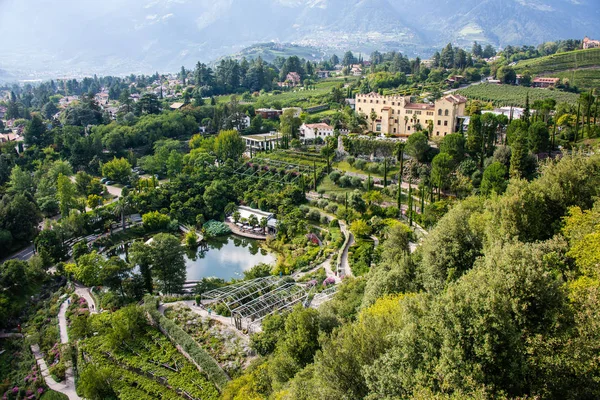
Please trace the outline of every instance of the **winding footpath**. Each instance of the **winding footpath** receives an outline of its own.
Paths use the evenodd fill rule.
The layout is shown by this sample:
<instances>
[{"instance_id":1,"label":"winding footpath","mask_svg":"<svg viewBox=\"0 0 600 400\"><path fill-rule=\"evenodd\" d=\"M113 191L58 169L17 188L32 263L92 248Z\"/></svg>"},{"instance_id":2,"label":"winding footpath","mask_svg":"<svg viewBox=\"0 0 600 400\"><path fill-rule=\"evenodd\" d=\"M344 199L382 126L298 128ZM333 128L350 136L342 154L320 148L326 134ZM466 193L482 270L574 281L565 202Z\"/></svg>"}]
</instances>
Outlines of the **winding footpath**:
<instances>
[{"instance_id":1,"label":"winding footpath","mask_svg":"<svg viewBox=\"0 0 600 400\"><path fill-rule=\"evenodd\" d=\"M82 400L76 393L74 377L72 366L66 369L64 382L58 382L51 376L46 363L40 350L38 344L33 344L31 349L48 387L53 390L65 394L71 400ZM67 326L66 312L69 306L69 297L67 297L60 306L58 317L61 343L65 344L69 342ZM90 313L97 313L97 308L88 288L83 286L75 285L75 293L79 296L85 298L89 306Z\"/></svg>"}]
</instances>

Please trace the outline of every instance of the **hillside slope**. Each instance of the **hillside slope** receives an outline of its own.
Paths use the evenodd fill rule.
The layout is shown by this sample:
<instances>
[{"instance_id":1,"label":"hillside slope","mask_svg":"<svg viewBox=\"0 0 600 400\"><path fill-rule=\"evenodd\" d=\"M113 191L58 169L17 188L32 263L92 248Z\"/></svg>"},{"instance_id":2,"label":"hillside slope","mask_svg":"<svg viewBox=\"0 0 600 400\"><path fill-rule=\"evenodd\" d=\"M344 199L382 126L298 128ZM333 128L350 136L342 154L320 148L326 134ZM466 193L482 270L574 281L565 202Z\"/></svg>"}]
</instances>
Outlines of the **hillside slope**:
<instances>
[{"instance_id":1,"label":"hillside slope","mask_svg":"<svg viewBox=\"0 0 600 400\"><path fill-rule=\"evenodd\" d=\"M534 76L542 76L557 77L563 79L568 78L571 86L576 86L582 89L600 88L600 48L595 49L580 50L556 54L529 60L519 61L515 67L516 73L522 73L528 71Z\"/></svg>"}]
</instances>

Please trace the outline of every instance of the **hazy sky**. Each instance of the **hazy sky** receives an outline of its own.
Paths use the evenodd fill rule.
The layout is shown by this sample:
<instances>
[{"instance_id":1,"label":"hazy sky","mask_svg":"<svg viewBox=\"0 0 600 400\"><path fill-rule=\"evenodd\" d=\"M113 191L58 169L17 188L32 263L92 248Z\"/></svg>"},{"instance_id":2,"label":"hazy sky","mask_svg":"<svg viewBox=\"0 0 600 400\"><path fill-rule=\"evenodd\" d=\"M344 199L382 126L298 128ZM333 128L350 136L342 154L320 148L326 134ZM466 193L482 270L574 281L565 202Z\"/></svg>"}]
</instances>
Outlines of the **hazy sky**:
<instances>
[{"instance_id":1,"label":"hazy sky","mask_svg":"<svg viewBox=\"0 0 600 400\"><path fill-rule=\"evenodd\" d=\"M182 64L191 67L197 61L209 61L224 55L232 54L253 43L271 41L292 42L340 51L351 49L365 52L392 43L392 49L414 53L453 42L467 46L475 40L497 44L537 44L542 41L564 38L580 38L584 35L600 36L600 0L430 0L416 8L413 0L0 0L0 35L3 39L0 55L0 69L21 72L53 71L116 73L178 70Z\"/></svg>"}]
</instances>

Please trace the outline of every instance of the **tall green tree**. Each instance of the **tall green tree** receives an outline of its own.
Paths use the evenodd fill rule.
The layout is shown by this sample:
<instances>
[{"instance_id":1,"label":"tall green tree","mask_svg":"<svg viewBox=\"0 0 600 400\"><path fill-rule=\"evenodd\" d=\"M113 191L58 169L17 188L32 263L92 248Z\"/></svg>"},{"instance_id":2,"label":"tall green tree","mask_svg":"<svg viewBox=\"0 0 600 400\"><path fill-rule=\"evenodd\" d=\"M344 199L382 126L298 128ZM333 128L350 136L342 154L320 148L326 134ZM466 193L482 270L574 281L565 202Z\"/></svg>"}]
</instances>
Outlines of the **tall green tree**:
<instances>
[{"instance_id":1,"label":"tall green tree","mask_svg":"<svg viewBox=\"0 0 600 400\"><path fill-rule=\"evenodd\" d=\"M178 238L169 234L161 233L154 236L151 245L152 274L157 280L159 290L163 293L168 294L181 293L186 279L186 269L184 257L184 250Z\"/></svg>"},{"instance_id":2,"label":"tall green tree","mask_svg":"<svg viewBox=\"0 0 600 400\"><path fill-rule=\"evenodd\" d=\"M245 150L245 142L238 132L234 130L227 131L221 131L217 137L214 144L214 150L217 157L218 161L223 162L227 160L232 160L237 161L242 155Z\"/></svg>"}]
</instances>

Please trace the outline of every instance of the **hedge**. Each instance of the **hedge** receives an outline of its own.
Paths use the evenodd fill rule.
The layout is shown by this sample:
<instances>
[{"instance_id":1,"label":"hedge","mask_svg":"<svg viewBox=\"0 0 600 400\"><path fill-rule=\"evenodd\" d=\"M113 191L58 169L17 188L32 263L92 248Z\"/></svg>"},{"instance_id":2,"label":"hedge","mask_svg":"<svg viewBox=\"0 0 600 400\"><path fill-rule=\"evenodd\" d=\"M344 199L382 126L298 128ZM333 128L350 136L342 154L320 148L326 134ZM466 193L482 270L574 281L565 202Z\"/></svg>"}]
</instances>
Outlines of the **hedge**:
<instances>
[{"instance_id":1,"label":"hedge","mask_svg":"<svg viewBox=\"0 0 600 400\"><path fill-rule=\"evenodd\" d=\"M221 392L230 379L213 358L189 335L172 321L164 316L157 310L158 300L151 296L146 296L144 300L144 307L150 316L158 325L175 345L180 347L202 371L206 373L208 377L216 386Z\"/></svg>"}]
</instances>

